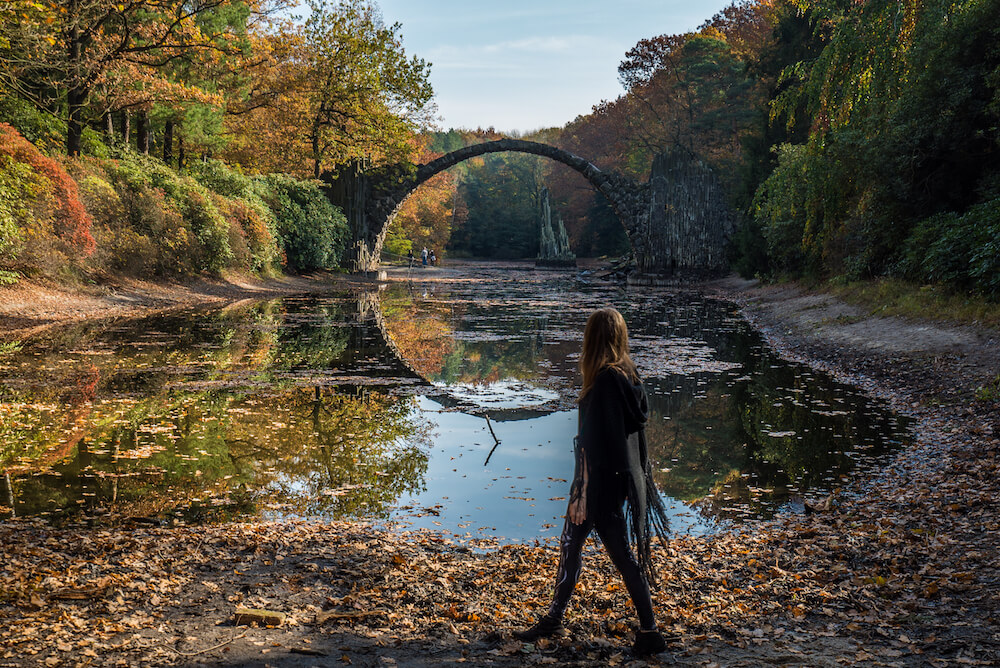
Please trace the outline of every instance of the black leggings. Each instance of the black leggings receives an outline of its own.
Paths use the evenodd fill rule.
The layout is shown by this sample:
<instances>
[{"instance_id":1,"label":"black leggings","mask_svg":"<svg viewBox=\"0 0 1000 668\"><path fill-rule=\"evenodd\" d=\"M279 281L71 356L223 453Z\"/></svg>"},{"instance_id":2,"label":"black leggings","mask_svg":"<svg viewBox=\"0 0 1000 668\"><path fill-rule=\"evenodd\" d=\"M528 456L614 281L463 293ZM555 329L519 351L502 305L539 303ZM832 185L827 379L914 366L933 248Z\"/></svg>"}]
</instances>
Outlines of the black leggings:
<instances>
[{"instance_id":1,"label":"black leggings","mask_svg":"<svg viewBox=\"0 0 1000 668\"><path fill-rule=\"evenodd\" d=\"M625 519L622 509L612 511L600 513L596 518L588 519L581 525L573 524L567 517L560 540L561 551L554 596L548 615L561 620L582 570L582 551L587 537L595 528L612 561L621 575L638 615L641 630L651 630L656 627L648 584L629 546Z\"/></svg>"}]
</instances>

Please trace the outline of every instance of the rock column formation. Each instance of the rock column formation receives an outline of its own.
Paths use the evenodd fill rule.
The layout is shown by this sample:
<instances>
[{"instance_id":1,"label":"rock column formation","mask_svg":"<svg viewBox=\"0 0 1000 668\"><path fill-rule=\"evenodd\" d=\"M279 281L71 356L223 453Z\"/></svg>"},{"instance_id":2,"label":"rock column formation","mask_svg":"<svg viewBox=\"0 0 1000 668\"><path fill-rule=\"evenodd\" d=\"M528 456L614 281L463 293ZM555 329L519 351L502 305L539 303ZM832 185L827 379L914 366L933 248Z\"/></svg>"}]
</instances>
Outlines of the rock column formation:
<instances>
[{"instance_id":1,"label":"rock column formation","mask_svg":"<svg viewBox=\"0 0 1000 668\"><path fill-rule=\"evenodd\" d=\"M549 192L547 188L543 188L539 208L539 251L536 261L536 266L576 267L576 256L570 251L568 236L561 219L557 215L557 231L553 230Z\"/></svg>"}]
</instances>

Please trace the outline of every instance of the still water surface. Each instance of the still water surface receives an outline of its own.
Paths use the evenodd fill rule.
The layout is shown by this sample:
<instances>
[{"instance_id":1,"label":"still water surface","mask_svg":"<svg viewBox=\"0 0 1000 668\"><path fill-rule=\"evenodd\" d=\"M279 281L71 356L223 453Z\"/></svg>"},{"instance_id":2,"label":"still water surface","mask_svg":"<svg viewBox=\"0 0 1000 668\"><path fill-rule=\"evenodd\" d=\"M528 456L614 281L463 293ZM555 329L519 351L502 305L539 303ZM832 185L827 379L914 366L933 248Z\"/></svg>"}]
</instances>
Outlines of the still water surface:
<instances>
[{"instance_id":1,"label":"still water surface","mask_svg":"<svg viewBox=\"0 0 1000 668\"><path fill-rule=\"evenodd\" d=\"M292 517L390 520L467 535L522 541L557 534L562 522L576 426L577 363L585 320L593 309L610 304L622 310L630 327L633 354L646 382L652 412L647 432L657 480L670 503L673 531L700 533L783 512L803 496L825 494L861 470L870 469L907 438L895 416L820 373L778 359L729 304L692 293L627 289L578 281L574 274L493 266L421 273L385 288L236 304L220 310L195 310L131 321L73 326L49 332L0 357L0 517L13 514L102 521L125 516L180 522Z\"/></svg>"}]
</instances>

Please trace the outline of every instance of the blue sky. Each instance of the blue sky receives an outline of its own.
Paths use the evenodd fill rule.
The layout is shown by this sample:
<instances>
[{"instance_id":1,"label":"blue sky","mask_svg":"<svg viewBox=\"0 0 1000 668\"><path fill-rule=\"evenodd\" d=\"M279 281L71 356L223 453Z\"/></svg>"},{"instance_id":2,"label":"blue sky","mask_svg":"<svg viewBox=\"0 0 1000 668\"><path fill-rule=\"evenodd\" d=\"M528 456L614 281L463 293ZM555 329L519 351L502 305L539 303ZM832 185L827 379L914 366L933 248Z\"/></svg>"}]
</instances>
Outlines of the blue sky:
<instances>
[{"instance_id":1,"label":"blue sky","mask_svg":"<svg viewBox=\"0 0 1000 668\"><path fill-rule=\"evenodd\" d=\"M623 91L617 80L617 67L627 50L643 37L691 31L730 2L726 0L533 0L498 0L492 3L473 0L378 0L387 23L400 22L406 51L432 62L431 78L443 127L494 127L498 129L527 131L544 127L561 126L589 110L602 100L617 98Z\"/></svg>"}]
</instances>

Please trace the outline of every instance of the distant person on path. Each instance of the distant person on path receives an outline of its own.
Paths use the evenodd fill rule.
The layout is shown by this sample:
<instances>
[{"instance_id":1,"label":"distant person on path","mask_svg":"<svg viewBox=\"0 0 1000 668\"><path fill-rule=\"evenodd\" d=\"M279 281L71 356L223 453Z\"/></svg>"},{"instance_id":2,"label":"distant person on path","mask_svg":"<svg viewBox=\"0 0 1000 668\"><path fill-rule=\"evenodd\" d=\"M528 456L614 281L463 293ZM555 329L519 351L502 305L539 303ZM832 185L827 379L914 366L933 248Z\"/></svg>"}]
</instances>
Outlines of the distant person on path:
<instances>
[{"instance_id":1,"label":"distant person on path","mask_svg":"<svg viewBox=\"0 0 1000 668\"><path fill-rule=\"evenodd\" d=\"M635 366L629 355L627 326L621 314L615 309L607 308L593 312L586 324L580 366L583 382L579 398L578 436L575 442L576 465L564 527L560 541L561 550L553 600L546 614L531 628L514 634L526 642L554 634L561 629L563 616L581 572L583 546L589 534L595 529L608 554L621 575L638 614L639 625L632 651L636 656L646 656L664 651L666 643L656 627L649 586L655 579L650 547L653 532L666 544L667 517L661 500L652 480L644 433L648 412L647 398Z\"/></svg>"},{"instance_id":2,"label":"distant person on path","mask_svg":"<svg viewBox=\"0 0 1000 668\"><path fill-rule=\"evenodd\" d=\"M432 266L436 266L436 259L437 261L436 255L433 249L429 251L429 259L430 263Z\"/></svg>"},{"instance_id":3,"label":"distant person on path","mask_svg":"<svg viewBox=\"0 0 1000 668\"><path fill-rule=\"evenodd\" d=\"M428 250L425 246L421 251L421 255L422 265L426 267L428 264Z\"/></svg>"},{"instance_id":4,"label":"distant person on path","mask_svg":"<svg viewBox=\"0 0 1000 668\"><path fill-rule=\"evenodd\" d=\"M410 248L407 255L408 261L408 267L412 267L415 257L412 248Z\"/></svg>"}]
</instances>

